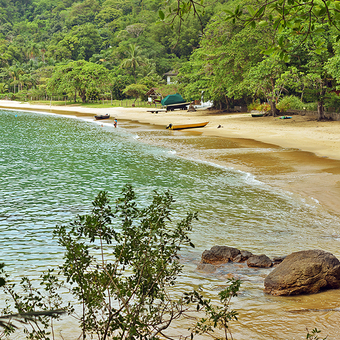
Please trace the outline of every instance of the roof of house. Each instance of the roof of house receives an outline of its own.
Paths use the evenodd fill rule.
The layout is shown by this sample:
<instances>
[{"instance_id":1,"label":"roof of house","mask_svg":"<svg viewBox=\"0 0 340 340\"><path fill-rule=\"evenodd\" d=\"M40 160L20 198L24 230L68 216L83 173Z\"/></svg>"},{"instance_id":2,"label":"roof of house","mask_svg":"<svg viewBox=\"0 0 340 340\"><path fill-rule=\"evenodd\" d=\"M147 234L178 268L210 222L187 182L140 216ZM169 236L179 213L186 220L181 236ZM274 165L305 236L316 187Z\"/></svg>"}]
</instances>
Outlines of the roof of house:
<instances>
[{"instance_id":1,"label":"roof of house","mask_svg":"<svg viewBox=\"0 0 340 340\"><path fill-rule=\"evenodd\" d=\"M145 94L148 96L154 95L158 96L162 96L161 95L157 89L158 88L152 88Z\"/></svg>"},{"instance_id":2,"label":"roof of house","mask_svg":"<svg viewBox=\"0 0 340 340\"><path fill-rule=\"evenodd\" d=\"M166 73L162 74L165 76L177 76L178 74L178 72L171 70L173 71L170 71Z\"/></svg>"}]
</instances>

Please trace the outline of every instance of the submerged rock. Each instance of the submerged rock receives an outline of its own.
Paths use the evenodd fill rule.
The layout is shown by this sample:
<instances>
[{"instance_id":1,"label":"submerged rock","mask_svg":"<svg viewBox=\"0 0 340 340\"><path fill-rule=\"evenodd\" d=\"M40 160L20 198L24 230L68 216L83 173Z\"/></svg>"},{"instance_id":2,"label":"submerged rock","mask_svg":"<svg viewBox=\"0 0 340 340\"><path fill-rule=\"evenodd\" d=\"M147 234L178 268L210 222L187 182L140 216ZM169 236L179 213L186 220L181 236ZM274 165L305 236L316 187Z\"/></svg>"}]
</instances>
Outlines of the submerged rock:
<instances>
[{"instance_id":1,"label":"submerged rock","mask_svg":"<svg viewBox=\"0 0 340 340\"><path fill-rule=\"evenodd\" d=\"M247 264L250 267L252 267L267 268L272 267L273 264L269 257L263 254L261 255L254 255L249 258L248 257Z\"/></svg>"},{"instance_id":2,"label":"submerged rock","mask_svg":"<svg viewBox=\"0 0 340 340\"><path fill-rule=\"evenodd\" d=\"M320 250L309 250L296 252L289 255L265 278L264 285L265 286L264 291L269 294L276 295L292 295L316 293L324 289L329 289L340 288L340 262L335 256L330 253Z\"/></svg>"},{"instance_id":3,"label":"submerged rock","mask_svg":"<svg viewBox=\"0 0 340 340\"><path fill-rule=\"evenodd\" d=\"M197 270L198 270L208 273L214 273L216 271L217 267L215 266L216 265L208 264L201 263L197 265Z\"/></svg>"},{"instance_id":4,"label":"submerged rock","mask_svg":"<svg viewBox=\"0 0 340 340\"><path fill-rule=\"evenodd\" d=\"M231 247L225 246L214 246L209 250L205 250L202 255L202 263L212 264L217 265L215 264L220 264L227 263L233 260L236 256L240 254L240 250Z\"/></svg>"}]
</instances>

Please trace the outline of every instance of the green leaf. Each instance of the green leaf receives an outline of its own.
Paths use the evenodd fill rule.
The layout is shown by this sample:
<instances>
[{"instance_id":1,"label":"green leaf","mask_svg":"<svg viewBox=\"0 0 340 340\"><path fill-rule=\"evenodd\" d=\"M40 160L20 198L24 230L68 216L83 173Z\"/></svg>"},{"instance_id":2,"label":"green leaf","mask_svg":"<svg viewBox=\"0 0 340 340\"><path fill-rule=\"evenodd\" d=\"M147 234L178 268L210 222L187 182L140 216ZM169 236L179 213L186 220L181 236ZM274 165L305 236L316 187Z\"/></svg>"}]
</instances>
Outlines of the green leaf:
<instances>
[{"instance_id":1,"label":"green leaf","mask_svg":"<svg viewBox=\"0 0 340 340\"><path fill-rule=\"evenodd\" d=\"M289 63L290 61L290 57L287 55L285 55L283 59L285 63Z\"/></svg>"},{"instance_id":2,"label":"green leaf","mask_svg":"<svg viewBox=\"0 0 340 340\"><path fill-rule=\"evenodd\" d=\"M258 17L262 16L262 14L263 14L265 10L265 6L263 6L257 11L255 16Z\"/></svg>"},{"instance_id":3,"label":"green leaf","mask_svg":"<svg viewBox=\"0 0 340 340\"><path fill-rule=\"evenodd\" d=\"M161 20L164 20L165 16L163 11L159 10L159 13L158 13Z\"/></svg>"},{"instance_id":4,"label":"green leaf","mask_svg":"<svg viewBox=\"0 0 340 340\"><path fill-rule=\"evenodd\" d=\"M252 17L254 17L256 12L255 11L253 7L251 6L246 6L249 13Z\"/></svg>"},{"instance_id":5,"label":"green leaf","mask_svg":"<svg viewBox=\"0 0 340 340\"><path fill-rule=\"evenodd\" d=\"M326 7L322 7L319 12L318 15L321 16L325 14L326 12Z\"/></svg>"},{"instance_id":6,"label":"green leaf","mask_svg":"<svg viewBox=\"0 0 340 340\"><path fill-rule=\"evenodd\" d=\"M272 54L276 49L277 48L273 47L266 50L263 50L262 53L268 55Z\"/></svg>"},{"instance_id":7,"label":"green leaf","mask_svg":"<svg viewBox=\"0 0 340 340\"><path fill-rule=\"evenodd\" d=\"M235 14L234 13L228 10L224 10L225 13L230 15L231 17Z\"/></svg>"}]
</instances>

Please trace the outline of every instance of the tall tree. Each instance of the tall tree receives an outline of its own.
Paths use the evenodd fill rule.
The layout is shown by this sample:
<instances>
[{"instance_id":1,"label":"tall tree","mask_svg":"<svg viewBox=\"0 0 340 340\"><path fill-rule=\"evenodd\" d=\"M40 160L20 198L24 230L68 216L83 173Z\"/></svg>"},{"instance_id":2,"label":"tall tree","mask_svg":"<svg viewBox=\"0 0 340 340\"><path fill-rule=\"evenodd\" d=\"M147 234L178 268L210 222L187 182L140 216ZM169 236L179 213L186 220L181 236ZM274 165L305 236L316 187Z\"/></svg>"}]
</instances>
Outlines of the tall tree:
<instances>
[{"instance_id":1,"label":"tall tree","mask_svg":"<svg viewBox=\"0 0 340 340\"><path fill-rule=\"evenodd\" d=\"M87 102L87 92L92 89L95 88L99 90L103 90L107 87L108 74L107 70L103 66L88 62L83 60L79 60L57 67L52 77L48 83L48 91L51 93L73 93L76 101L77 92L81 98L83 103Z\"/></svg>"},{"instance_id":2,"label":"tall tree","mask_svg":"<svg viewBox=\"0 0 340 340\"><path fill-rule=\"evenodd\" d=\"M286 67L284 63L277 57L271 56L266 58L265 58L250 69L242 83L243 85L248 87L257 97L265 97L270 104L271 108L271 113L274 117L278 114L278 110L276 106L284 88L284 84L280 82L281 76L284 72Z\"/></svg>"},{"instance_id":3,"label":"tall tree","mask_svg":"<svg viewBox=\"0 0 340 340\"><path fill-rule=\"evenodd\" d=\"M137 81L137 68L141 65L143 64L144 60L142 56L141 55L141 51L140 47L135 44L129 44L129 48L127 52L127 58L124 59L121 63L121 68L130 69L131 69L132 75L134 76L135 84Z\"/></svg>"},{"instance_id":4,"label":"tall tree","mask_svg":"<svg viewBox=\"0 0 340 340\"><path fill-rule=\"evenodd\" d=\"M229 108L237 99L249 97L253 92L242 83L250 68L254 67L263 57L261 54L262 46L269 42L271 38L271 31L267 28L258 27L254 29L249 27L245 28L238 23L226 22L223 12L216 15L213 19L207 26L204 38L202 39L200 48L196 49L192 55L189 63L184 67L189 68L187 72L182 68L178 77L179 81L182 82L181 87L186 93L186 97L199 99L203 90L205 99L213 100L216 107L225 108Z\"/></svg>"}]
</instances>

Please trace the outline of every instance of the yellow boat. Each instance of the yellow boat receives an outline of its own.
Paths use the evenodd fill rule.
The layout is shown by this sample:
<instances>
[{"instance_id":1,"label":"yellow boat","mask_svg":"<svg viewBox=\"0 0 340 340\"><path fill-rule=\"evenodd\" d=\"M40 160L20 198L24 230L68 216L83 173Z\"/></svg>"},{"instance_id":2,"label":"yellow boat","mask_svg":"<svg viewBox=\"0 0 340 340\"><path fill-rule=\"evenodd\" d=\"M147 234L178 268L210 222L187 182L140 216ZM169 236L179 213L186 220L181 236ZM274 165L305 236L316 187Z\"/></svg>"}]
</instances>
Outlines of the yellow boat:
<instances>
[{"instance_id":1,"label":"yellow boat","mask_svg":"<svg viewBox=\"0 0 340 340\"><path fill-rule=\"evenodd\" d=\"M210 122L205 122L203 123L195 123L191 124L175 125L169 124L166 128L166 129L173 130L178 130L194 128L199 128L204 127Z\"/></svg>"}]
</instances>

